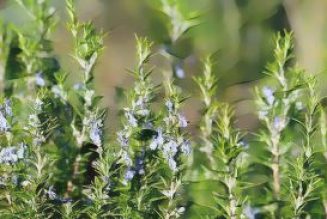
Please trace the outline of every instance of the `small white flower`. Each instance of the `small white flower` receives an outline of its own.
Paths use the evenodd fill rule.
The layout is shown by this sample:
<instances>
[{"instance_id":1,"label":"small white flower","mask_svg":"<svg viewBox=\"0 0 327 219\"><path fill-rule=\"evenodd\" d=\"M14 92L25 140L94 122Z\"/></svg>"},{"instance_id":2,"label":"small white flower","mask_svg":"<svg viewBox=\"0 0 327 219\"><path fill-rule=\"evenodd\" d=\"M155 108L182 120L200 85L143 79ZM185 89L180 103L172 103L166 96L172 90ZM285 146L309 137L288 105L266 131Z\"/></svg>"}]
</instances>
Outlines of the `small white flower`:
<instances>
[{"instance_id":1,"label":"small white flower","mask_svg":"<svg viewBox=\"0 0 327 219\"><path fill-rule=\"evenodd\" d=\"M35 81L36 85L41 86L41 87L45 86L45 80L43 78L42 73L37 73L35 76Z\"/></svg>"},{"instance_id":2,"label":"small white flower","mask_svg":"<svg viewBox=\"0 0 327 219\"><path fill-rule=\"evenodd\" d=\"M10 127L6 119L1 111L0 112L0 130L1 132L5 132L9 130L10 128Z\"/></svg>"},{"instance_id":3,"label":"small white flower","mask_svg":"<svg viewBox=\"0 0 327 219\"><path fill-rule=\"evenodd\" d=\"M86 90L84 97L85 103L86 106L90 107L92 105L92 101L94 93L95 93L94 90Z\"/></svg>"},{"instance_id":4,"label":"small white flower","mask_svg":"<svg viewBox=\"0 0 327 219\"><path fill-rule=\"evenodd\" d=\"M243 214L249 219L255 219L256 217L256 213L257 215L260 211L259 209L251 207L248 203L244 208L243 210Z\"/></svg>"},{"instance_id":5,"label":"small white flower","mask_svg":"<svg viewBox=\"0 0 327 219\"><path fill-rule=\"evenodd\" d=\"M175 73L177 77L181 79L185 78L185 72L181 65L182 64L179 64L175 66Z\"/></svg>"},{"instance_id":6,"label":"small white flower","mask_svg":"<svg viewBox=\"0 0 327 219\"><path fill-rule=\"evenodd\" d=\"M169 158L168 159L168 164L170 168L173 172L177 172L178 168L177 170L177 164L175 160L171 157Z\"/></svg>"},{"instance_id":7,"label":"small white flower","mask_svg":"<svg viewBox=\"0 0 327 219\"><path fill-rule=\"evenodd\" d=\"M25 181L21 182L21 186L24 187L26 187L31 184L31 182L27 180L23 180Z\"/></svg>"},{"instance_id":8,"label":"small white flower","mask_svg":"<svg viewBox=\"0 0 327 219\"><path fill-rule=\"evenodd\" d=\"M184 140L181 146L181 150L184 154L189 155L191 152L191 144L190 140Z\"/></svg>"},{"instance_id":9,"label":"small white flower","mask_svg":"<svg viewBox=\"0 0 327 219\"><path fill-rule=\"evenodd\" d=\"M263 87L262 91L265 98L269 105L272 105L273 104L275 99L274 95L274 91L270 88L266 86L264 87Z\"/></svg>"},{"instance_id":10,"label":"small white flower","mask_svg":"<svg viewBox=\"0 0 327 219\"><path fill-rule=\"evenodd\" d=\"M46 194L47 194L50 200L52 200L56 199L57 196L54 189L53 190L53 186L50 186L48 190L46 190Z\"/></svg>"},{"instance_id":11,"label":"small white flower","mask_svg":"<svg viewBox=\"0 0 327 219\"><path fill-rule=\"evenodd\" d=\"M286 123L285 119L283 119L277 116L277 117L274 118L273 123L273 127L276 132L280 132L281 131L285 128L286 124Z\"/></svg>"},{"instance_id":12,"label":"small white flower","mask_svg":"<svg viewBox=\"0 0 327 219\"><path fill-rule=\"evenodd\" d=\"M168 198L171 199L173 199L174 195L175 195L175 191L173 190L164 190L160 192Z\"/></svg>"},{"instance_id":13,"label":"small white flower","mask_svg":"<svg viewBox=\"0 0 327 219\"><path fill-rule=\"evenodd\" d=\"M19 158L17 154L17 149L14 147L6 147L8 148L3 148L0 152L0 163L8 164L12 164L17 162Z\"/></svg>"},{"instance_id":14,"label":"small white flower","mask_svg":"<svg viewBox=\"0 0 327 219\"><path fill-rule=\"evenodd\" d=\"M34 105L35 109L35 110L40 111L42 110L43 101L41 99L37 98L36 97L35 103L35 107Z\"/></svg>"},{"instance_id":15,"label":"small white flower","mask_svg":"<svg viewBox=\"0 0 327 219\"><path fill-rule=\"evenodd\" d=\"M139 107L143 109L145 108L147 100L147 97L143 97L141 95L135 103L133 103L134 108L135 107Z\"/></svg>"},{"instance_id":16,"label":"small white flower","mask_svg":"<svg viewBox=\"0 0 327 219\"><path fill-rule=\"evenodd\" d=\"M137 119L135 117L132 113L133 112L127 111L125 114L125 115L127 119L129 124L133 127L137 127L138 123Z\"/></svg>"},{"instance_id":17,"label":"small white flower","mask_svg":"<svg viewBox=\"0 0 327 219\"><path fill-rule=\"evenodd\" d=\"M122 183L125 185L127 185L127 182L132 180L135 174L135 171L130 169L127 169L125 173L124 179Z\"/></svg>"},{"instance_id":18,"label":"small white flower","mask_svg":"<svg viewBox=\"0 0 327 219\"><path fill-rule=\"evenodd\" d=\"M135 162L136 163L135 166L135 173L136 171L139 175L143 175L145 173L144 166L144 161L142 157L138 157Z\"/></svg>"},{"instance_id":19,"label":"small white flower","mask_svg":"<svg viewBox=\"0 0 327 219\"><path fill-rule=\"evenodd\" d=\"M137 111L138 115L144 116L148 116L150 113L151 112L147 109L142 109Z\"/></svg>"},{"instance_id":20,"label":"small white flower","mask_svg":"<svg viewBox=\"0 0 327 219\"><path fill-rule=\"evenodd\" d=\"M73 85L73 89L76 90L82 90L84 88L84 84L82 83L76 83Z\"/></svg>"},{"instance_id":21,"label":"small white flower","mask_svg":"<svg viewBox=\"0 0 327 219\"><path fill-rule=\"evenodd\" d=\"M258 113L258 116L260 120L264 120L267 116L268 115L268 111L264 110L260 110Z\"/></svg>"},{"instance_id":22,"label":"small white flower","mask_svg":"<svg viewBox=\"0 0 327 219\"><path fill-rule=\"evenodd\" d=\"M187 127L188 124L186 118L182 115L179 114L178 117L178 125L180 128L184 128Z\"/></svg>"},{"instance_id":23,"label":"small white flower","mask_svg":"<svg viewBox=\"0 0 327 219\"><path fill-rule=\"evenodd\" d=\"M24 158L24 157L26 146L24 143L21 143L19 149L17 151L17 157L20 159Z\"/></svg>"},{"instance_id":24,"label":"small white flower","mask_svg":"<svg viewBox=\"0 0 327 219\"><path fill-rule=\"evenodd\" d=\"M148 121L143 125L145 129L153 129L153 124L150 122Z\"/></svg>"},{"instance_id":25,"label":"small white flower","mask_svg":"<svg viewBox=\"0 0 327 219\"><path fill-rule=\"evenodd\" d=\"M122 147L128 147L129 141L128 137L125 135L127 134L122 131L121 131L117 133L118 138L118 142L120 143Z\"/></svg>"},{"instance_id":26,"label":"small white flower","mask_svg":"<svg viewBox=\"0 0 327 219\"><path fill-rule=\"evenodd\" d=\"M129 155L126 151L122 151L121 157L124 163L128 166L132 166L133 164L132 160Z\"/></svg>"},{"instance_id":27,"label":"small white flower","mask_svg":"<svg viewBox=\"0 0 327 219\"><path fill-rule=\"evenodd\" d=\"M8 99L6 99L5 102L4 107L6 116L12 116L13 114L11 105L11 101Z\"/></svg>"},{"instance_id":28,"label":"small white flower","mask_svg":"<svg viewBox=\"0 0 327 219\"><path fill-rule=\"evenodd\" d=\"M242 140L238 142L238 146L241 147L245 148L246 149L250 148L249 147L249 145L246 141Z\"/></svg>"},{"instance_id":29,"label":"small white flower","mask_svg":"<svg viewBox=\"0 0 327 219\"><path fill-rule=\"evenodd\" d=\"M181 207L177 209L177 213L179 214L183 214L185 211L185 207Z\"/></svg>"},{"instance_id":30,"label":"small white flower","mask_svg":"<svg viewBox=\"0 0 327 219\"><path fill-rule=\"evenodd\" d=\"M153 150L154 150L163 145L164 141L162 130L163 129L158 129L157 134L157 135L152 141L150 144L150 149Z\"/></svg>"},{"instance_id":31,"label":"small white flower","mask_svg":"<svg viewBox=\"0 0 327 219\"><path fill-rule=\"evenodd\" d=\"M174 108L174 104L171 100L167 100L165 104L169 112L172 112Z\"/></svg>"},{"instance_id":32,"label":"small white flower","mask_svg":"<svg viewBox=\"0 0 327 219\"><path fill-rule=\"evenodd\" d=\"M101 128L102 126L102 122L101 120L97 120L95 121L91 121L90 127L90 131L89 136L91 140L95 145L100 146L102 145L102 132Z\"/></svg>"},{"instance_id":33,"label":"small white flower","mask_svg":"<svg viewBox=\"0 0 327 219\"><path fill-rule=\"evenodd\" d=\"M62 100L66 100L67 98L67 96L63 89L59 86L57 85L53 85L55 86L52 86L51 90L55 97L57 98L61 98Z\"/></svg>"},{"instance_id":34,"label":"small white flower","mask_svg":"<svg viewBox=\"0 0 327 219\"><path fill-rule=\"evenodd\" d=\"M167 159L167 157L172 157L176 155L177 151L178 144L173 140L171 140L169 141L163 145L163 151L164 155Z\"/></svg>"}]
</instances>

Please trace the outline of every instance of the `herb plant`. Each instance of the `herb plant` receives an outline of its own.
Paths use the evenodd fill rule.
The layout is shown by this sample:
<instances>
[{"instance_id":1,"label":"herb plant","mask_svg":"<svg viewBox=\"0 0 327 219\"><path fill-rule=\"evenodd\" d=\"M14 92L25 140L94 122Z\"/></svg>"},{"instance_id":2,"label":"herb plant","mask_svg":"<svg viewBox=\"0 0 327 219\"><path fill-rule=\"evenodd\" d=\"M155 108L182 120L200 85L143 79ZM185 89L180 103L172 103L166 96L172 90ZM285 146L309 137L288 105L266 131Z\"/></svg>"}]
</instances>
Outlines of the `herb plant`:
<instances>
[{"instance_id":1,"label":"herb plant","mask_svg":"<svg viewBox=\"0 0 327 219\"><path fill-rule=\"evenodd\" d=\"M0 27L0 218L161 218L165 219L184 218L325 218L327 214L327 174L325 167L327 156L325 103L318 90L319 81L298 66L294 57L293 34L287 31L276 34L272 62L267 65L264 80L256 85L253 93L259 127L254 131L245 131L237 127L233 104L221 101L217 96L219 81L214 68L214 56L209 56L203 60L203 69L194 79L202 105L199 122L192 127L185 114L183 106L189 98L180 85L180 79L186 77L183 66L183 58L171 52L183 38L189 30L200 24L198 16L187 16L180 11L177 1L161 0L160 10L168 21L166 27L170 38L163 50L148 38L136 36L136 65L127 71L134 80L132 87L126 89L125 96L120 112L121 124L112 133L110 118L106 124L108 108L104 107L95 89L96 65L104 46L105 33L96 29L92 22L83 22L78 18L74 0L65 0L68 17L67 28L71 35L73 47L71 54L77 68L65 69L56 58L52 46L51 36L58 20L55 10L47 0L15 0L31 18L28 30L3 22ZM163 54L173 68L159 83L156 79L158 67L152 61L159 54ZM191 190L208 186L205 200ZM73 85L67 79L72 71L76 71L77 81Z\"/></svg>"}]
</instances>

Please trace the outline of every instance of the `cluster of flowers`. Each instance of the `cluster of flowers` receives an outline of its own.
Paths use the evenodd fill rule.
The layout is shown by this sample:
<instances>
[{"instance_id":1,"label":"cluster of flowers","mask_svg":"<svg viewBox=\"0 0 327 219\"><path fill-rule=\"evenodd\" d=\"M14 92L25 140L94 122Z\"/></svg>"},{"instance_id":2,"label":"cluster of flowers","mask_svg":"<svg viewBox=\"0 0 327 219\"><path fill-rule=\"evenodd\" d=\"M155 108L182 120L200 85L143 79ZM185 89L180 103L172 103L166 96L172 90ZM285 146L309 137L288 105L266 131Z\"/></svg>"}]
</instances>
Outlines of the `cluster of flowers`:
<instances>
[{"instance_id":1,"label":"cluster of flowers","mask_svg":"<svg viewBox=\"0 0 327 219\"><path fill-rule=\"evenodd\" d=\"M161 150L164 158L166 159L168 164L170 168L173 172L178 172L177 165L175 158L178 152L182 152L186 155L190 155L191 151L191 144L189 139L185 139L182 135L177 137L173 135L169 131L171 127L186 128L188 124L186 118L175 110L175 103L171 100L167 100L165 104L167 108L168 114L163 120L165 124L164 128L157 128L157 135L154 137L149 146L151 150Z\"/></svg>"}]
</instances>

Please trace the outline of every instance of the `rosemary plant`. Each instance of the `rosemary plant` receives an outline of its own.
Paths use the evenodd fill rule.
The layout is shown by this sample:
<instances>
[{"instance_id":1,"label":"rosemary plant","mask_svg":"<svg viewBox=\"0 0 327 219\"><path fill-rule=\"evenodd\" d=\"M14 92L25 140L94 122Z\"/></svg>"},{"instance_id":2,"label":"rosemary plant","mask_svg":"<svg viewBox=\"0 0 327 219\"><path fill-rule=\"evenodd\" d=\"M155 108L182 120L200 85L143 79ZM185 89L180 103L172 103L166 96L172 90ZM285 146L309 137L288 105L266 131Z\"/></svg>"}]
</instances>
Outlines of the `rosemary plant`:
<instances>
[{"instance_id":1,"label":"rosemary plant","mask_svg":"<svg viewBox=\"0 0 327 219\"><path fill-rule=\"evenodd\" d=\"M267 70L266 74L270 75L277 83L274 87L264 87L260 90L256 89L257 97L258 95L257 102L259 109L258 113L260 121L262 120L267 131L261 134L261 139L265 142L267 149L271 154L270 166L272 171L272 184L274 199L278 201L280 199L282 170L281 165L283 158L282 156L285 151L281 148L280 148L284 130L287 126L290 120L290 109L292 105L297 99L296 86L300 84L293 81L288 70L286 66L291 57L291 50L293 46L291 33L286 33L283 38L279 33L276 38L276 46L274 52L275 61L267 66ZM294 77L295 81L298 78Z\"/></svg>"},{"instance_id":2,"label":"rosemary plant","mask_svg":"<svg viewBox=\"0 0 327 219\"><path fill-rule=\"evenodd\" d=\"M203 143L203 147L199 149L206 153L209 164L205 168L208 180L213 180L219 182L218 191L213 192L216 202L216 206L211 208L215 210L212 216L223 216L227 218L241 218L243 215L243 206L245 199L242 195L242 188L240 178L241 167L243 166L241 153L244 151L245 146L242 140L242 135L238 130L233 127L233 112L229 105L225 103L218 103L214 96L215 95L217 79L213 74L211 61L209 57L205 61L203 75L197 77L196 80L201 90L204 106L202 124L203 124L200 128L202 134L201 139Z\"/></svg>"},{"instance_id":3,"label":"rosemary plant","mask_svg":"<svg viewBox=\"0 0 327 219\"><path fill-rule=\"evenodd\" d=\"M216 92L217 84L217 79L213 72L212 66L212 62L210 56L208 56L203 63L204 67L203 71L203 75L196 77L195 80L200 88L201 91L202 101L204 105L202 119L202 125L200 126L201 134L201 139L203 142L203 146L199 149L206 154L209 161L211 165L215 165L215 160L212 155L213 145L212 141L213 133L213 124L215 119L217 115L218 104L214 97Z\"/></svg>"},{"instance_id":4,"label":"rosemary plant","mask_svg":"<svg viewBox=\"0 0 327 219\"><path fill-rule=\"evenodd\" d=\"M95 68L104 46L104 32L96 30L92 22L81 22L77 15L74 0L65 0L68 14L68 29L72 36L73 50L71 55L79 66L72 75L73 68L66 70L62 68L53 51L51 37L57 22L56 11L48 0L15 0L30 18L26 20L26 29L7 23L0 24L0 218L57 218L61 219L136 218L160 218L165 219L188 218L325 218L327 214L327 197L326 193L327 175L325 168L327 157L325 98L320 97L318 80L294 64L292 33L286 32L277 34L275 41L274 60L266 69L267 81L255 89L258 118L261 122L254 135L247 135L235 125L234 111L230 104L221 102L216 98L217 78L213 69L213 57L207 57L203 64L203 73L194 79L199 86L203 107L200 117L199 130L191 128L182 111L184 102L183 86L172 76L164 77L158 86L153 79L158 68L150 65L158 47L146 37L136 37L136 66L128 72L134 77L134 84L128 91L125 105L121 108L122 128L109 133L105 131L107 108L102 108L100 99L95 90ZM177 45L187 39L186 31L198 24L198 19L186 15L179 6L179 2L175 0L161 0L161 10L165 16L169 38L165 46L165 52L176 76L185 77L182 62L185 57L174 52ZM204 186L205 193L201 197L187 192ZM188 160L192 155L200 157L201 163L188 165ZM192 172L192 183L186 176L186 171ZM202 203L203 199L208 193L208 202ZM190 130L194 136L190 138Z\"/></svg>"}]
</instances>

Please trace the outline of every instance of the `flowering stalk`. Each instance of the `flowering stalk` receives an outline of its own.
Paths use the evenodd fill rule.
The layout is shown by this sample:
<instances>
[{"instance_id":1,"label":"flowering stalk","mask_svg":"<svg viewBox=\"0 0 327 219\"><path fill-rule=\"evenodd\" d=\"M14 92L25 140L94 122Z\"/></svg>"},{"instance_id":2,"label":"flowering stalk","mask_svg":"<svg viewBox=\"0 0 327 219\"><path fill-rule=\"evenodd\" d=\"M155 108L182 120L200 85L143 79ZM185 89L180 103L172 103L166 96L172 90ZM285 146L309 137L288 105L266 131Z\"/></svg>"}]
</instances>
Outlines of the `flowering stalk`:
<instances>
[{"instance_id":1,"label":"flowering stalk","mask_svg":"<svg viewBox=\"0 0 327 219\"><path fill-rule=\"evenodd\" d=\"M15 111L15 117L8 121L10 125L6 131L7 141L11 145L20 140L21 149L11 156L24 160L23 164L19 163L18 166L23 167L17 177L15 189L17 190L17 194L7 196L9 203L15 202L12 204L13 212L23 215L28 218L42 218L45 214L52 215L53 211L46 212L48 207L52 206L51 200L48 191L51 191L51 197L54 198L51 189L47 190L52 179L48 174L49 170L48 168L52 162L44 147L47 138L53 124L50 120L48 114L43 113L43 98L47 95L45 90L36 91L45 85L45 81L41 76L41 72L47 70L48 74L54 72L55 68L50 70L50 62L55 60L50 56L51 48L49 47L48 36L51 31L54 24L54 10L45 1L16 1L23 6L33 19L31 31L32 29L39 33L35 35L16 29L14 33L18 36L18 47L21 51L17 57L12 57L6 62L11 65L6 66L6 79L21 79L8 83L14 85L6 95L11 96L21 104L32 105L31 110L24 108L24 112L20 111ZM11 101L8 98L7 107ZM28 83L26 89L25 79ZM11 41L13 46L16 41ZM21 120L27 123L20 123ZM20 95L25 94L24 98ZM14 105L16 109L19 106Z\"/></svg>"},{"instance_id":2,"label":"flowering stalk","mask_svg":"<svg viewBox=\"0 0 327 219\"><path fill-rule=\"evenodd\" d=\"M134 209L125 202L132 199L137 210L142 217L153 216L155 212L154 208L150 202L148 196L152 190L152 183L151 176L157 174L157 163L148 141L157 133L155 127L156 118L151 109L151 105L154 100L156 87L151 81L150 76L152 73L152 69L148 70L147 65L152 54L151 50L152 44L148 39L136 37L137 45L137 65L135 70L131 72L135 79L134 90L130 92L128 97L131 104L124 108L124 128L117 133L120 150L120 161L123 166L123 178L121 182L125 188L121 189L128 192L125 197L122 208ZM124 217L131 217L130 212L125 210Z\"/></svg>"},{"instance_id":3,"label":"flowering stalk","mask_svg":"<svg viewBox=\"0 0 327 219\"><path fill-rule=\"evenodd\" d=\"M74 47L74 52L73 56L78 63L82 72L82 81L75 89L79 100L78 107L81 106L81 110L74 107L75 112L71 123L72 133L76 140L78 153L77 153L74 164L73 177L77 183L82 181L77 179L81 176L80 171L82 166L84 165L83 160L88 159L81 152L85 150L91 152L90 148L90 144L94 145L98 154L103 152L103 119L105 111L99 108L98 103L101 97L95 95L93 71L99 55L103 48L103 38L104 36L102 32L97 32L91 22L85 23L79 23L74 6L75 2L74 0L67 0L66 2L68 14L70 19L70 21L68 25L73 37ZM70 186L71 181L67 182Z\"/></svg>"},{"instance_id":4,"label":"flowering stalk","mask_svg":"<svg viewBox=\"0 0 327 219\"><path fill-rule=\"evenodd\" d=\"M17 3L22 6L32 19L33 30L37 32L35 35L29 28L29 32L16 30L18 37L19 48L23 51L19 55L19 59L24 65L24 75L27 74L27 92L33 93L34 90L47 85L48 81L53 82L53 76L50 74L57 71L59 67L56 59L51 56L52 49L49 38L56 24L55 13L55 8L50 6L49 1L40 1L34 0L30 1L16 0Z\"/></svg>"},{"instance_id":5,"label":"flowering stalk","mask_svg":"<svg viewBox=\"0 0 327 219\"><path fill-rule=\"evenodd\" d=\"M207 159L209 160L211 165L214 165L215 161L212 155L213 145L212 141L213 128L212 128L215 118L218 106L214 98L216 90L217 84L217 79L213 72L212 67L212 63L210 57L207 57L204 62L204 66L203 75L195 78L195 80L200 88L202 96L203 103L204 105L202 119L200 128L201 132L201 139L203 142L203 146L199 149L207 155Z\"/></svg>"},{"instance_id":6,"label":"flowering stalk","mask_svg":"<svg viewBox=\"0 0 327 219\"><path fill-rule=\"evenodd\" d=\"M241 183L239 175L243 164L242 161L242 155L244 147L244 143L241 139L242 135L237 129L233 128L233 112L228 104L218 104L214 97L216 89L217 80L213 73L211 61L209 57L205 60L203 74L195 79L201 90L204 106L205 104L201 128L201 139L205 145L200 150L206 153L210 164L206 169L207 173L206 174L217 181L224 186L226 193L224 194L215 193L217 196L216 200L219 207L213 207L222 215L228 218L240 218L243 211L243 203L245 199L242 195Z\"/></svg>"},{"instance_id":7,"label":"flowering stalk","mask_svg":"<svg viewBox=\"0 0 327 219\"><path fill-rule=\"evenodd\" d=\"M4 109L6 113L1 115L6 115L6 119L8 122L6 132L17 132L22 126L24 131L17 135L12 135L8 144L11 145L19 143L19 148L11 147L4 148L0 153L2 158L2 164L9 165L12 169L11 173L12 185L6 183L7 192L6 197L11 208L11 212L21 215L28 218L42 218L47 214L52 215L55 209L51 202L58 197L48 188L51 181L51 174L49 177L49 167L52 163L44 148L47 135L51 128L52 121L46 120L44 124L40 120L40 116L47 116L42 114L42 104L41 97L38 97L32 105L31 112L28 116L28 120L24 123L19 123L19 114L16 114L17 111L12 112L10 102L7 100ZM49 207L53 208L49 211L45 210ZM15 104L13 107L18 108ZM44 94L38 94L41 96ZM5 215L9 212L3 214Z\"/></svg>"},{"instance_id":8,"label":"flowering stalk","mask_svg":"<svg viewBox=\"0 0 327 219\"><path fill-rule=\"evenodd\" d=\"M227 104L221 104L218 111L217 128L216 132L213 138L214 142L213 156L217 163L212 168L214 172L221 172L220 176L218 176L218 180L226 189L226 194L217 194L217 201L222 210L224 216L232 219L241 218L243 210L243 205L245 198L242 194L242 190L240 178L241 167L245 168L243 163L241 154L244 148L244 142L241 140L242 136L240 132L232 127L232 121L233 112Z\"/></svg>"},{"instance_id":9,"label":"flowering stalk","mask_svg":"<svg viewBox=\"0 0 327 219\"><path fill-rule=\"evenodd\" d=\"M293 82L286 74L288 73L285 66L291 57L290 51L292 48L292 34L286 32L284 38L278 33L276 40L276 46L274 52L275 61L267 66L267 74L276 81L277 84L275 88L265 87L262 88L262 93L256 88L257 98L257 103L259 110L259 119L262 120L267 132L261 135L262 141L264 141L267 147L267 149L271 154L271 162L270 166L273 173L273 192L275 200L280 200L281 184L281 174L282 176L281 167L282 152L280 149L282 135L289 121L290 108L295 101L298 93L296 89L297 83L296 78Z\"/></svg>"},{"instance_id":10,"label":"flowering stalk","mask_svg":"<svg viewBox=\"0 0 327 219\"><path fill-rule=\"evenodd\" d=\"M54 213L55 208L51 202L52 201L58 199L57 195L53 189L53 186L49 184L52 181L51 176L48 175L51 166L53 162L46 151L44 147L45 147L46 139L51 129L53 124L47 116L49 115L44 115L42 111L44 103L40 100L44 99L43 95L46 94L39 93L32 107L32 111L29 117L27 125L24 128L32 138L28 145L29 157L27 157L26 173L28 177L25 182L25 188L28 192L30 196L23 202L30 203L30 207L32 211L29 217L42 218L47 214L47 207L52 207L52 209L49 213L50 215ZM41 121L41 116L44 120Z\"/></svg>"},{"instance_id":11,"label":"flowering stalk","mask_svg":"<svg viewBox=\"0 0 327 219\"><path fill-rule=\"evenodd\" d=\"M97 33L94 27L91 23L79 23L77 19L74 4L74 0L67 0L67 10L71 20L69 25L74 41L74 57L79 64L83 74L83 80L79 90L79 94L82 99L83 105L83 111L82 126L80 130L75 123L72 123L73 133L76 139L77 145L81 148L84 142L89 140L97 146L102 146L101 131L103 121L100 117L100 113L95 103L97 103L99 98L95 96L95 92L93 88L93 71L99 55L103 48L103 32Z\"/></svg>"},{"instance_id":12,"label":"flowering stalk","mask_svg":"<svg viewBox=\"0 0 327 219\"><path fill-rule=\"evenodd\" d=\"M181 191L184 183L184 170L185 160L191 152L191 144L183 129L187 127L188 124L186 119L180 112L181 105L185 99L180 94L177 87L170 81L168 81L166 86L167 90L166 99L166 114L163 120L165 123L163 127L162 136L163 136L162 143L158 145L158 149L162 149L162 155L169 167L171 172L167 177L162 179L164 188L160 192L165 196L166 202L160 208L162 218L168 219L173 218L178 218L185 212L185 207L180 206Z\"/></svg>"},{"instance_id":13,"label":"flowering stalk","mask_svg":"<svg viewBox=\"0 0 327 219\"><path fill-rule=\"evenodd\" d=\"M291 205L293 212L292 217L297 219L302 217L304 215L308 215L308 213L304 210L307 204L312 200L318 198L316 192L320 185L320 179L316 173L313 166L314 160L314 156L317 152L317 148L315 146L314 138L317 133L316 124L318 123L319 115L318 116L319 110L320 101L316 92L316 79L313 77L309 77L305 79L307 87L304 91L307 95L302 98L305 99L305 107L304 122L298 121L301 125L303 129L303 136L304 138L302 148L300 155L296 159L295 163L291 162L291 167L289 173L289 186L291 197Z\"/></svg>"}]
</instances>

